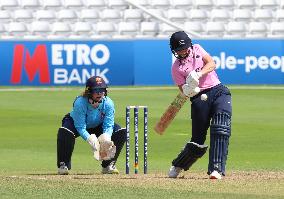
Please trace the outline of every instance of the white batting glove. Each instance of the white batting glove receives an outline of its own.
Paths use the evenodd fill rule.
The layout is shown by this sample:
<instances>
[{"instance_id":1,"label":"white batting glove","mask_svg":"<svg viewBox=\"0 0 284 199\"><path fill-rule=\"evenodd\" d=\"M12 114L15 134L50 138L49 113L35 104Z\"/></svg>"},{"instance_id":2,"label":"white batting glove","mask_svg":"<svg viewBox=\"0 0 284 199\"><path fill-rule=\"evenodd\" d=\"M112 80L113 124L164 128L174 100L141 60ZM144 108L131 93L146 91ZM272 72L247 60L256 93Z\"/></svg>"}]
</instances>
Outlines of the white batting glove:
<instances>
[{"instance_id":1,"label":"white batting glove","mask_svg":"<svg viewBox=\"0 0 284 199\"><path fill-rule=\"evenodd\" d=\"M198 87L194 87L187 85L189 84L184 84L182 87L182 88L184 95L189 96L187 97L192 97L199 93L200 92L200 88Z\"/></svg>"},{"instance_id":2,"label":"white batting glove","mask_svg":"<svg viewBox=\"0 0 284 199\"><path fill-rule=\"evenodd\" d=\"M186 84L192 85L195 89L196 86L197 88L199 84L199 80L202 75L201 72L197 72L194 70L190 72L186 79Z\"/></svg>"},{"instance_id":3,"label":"white batting glove","mask_svg":"<svg viewBox=\"0 0 284 199\"><path fill-rule=\"evenodd\" d=\"M98 160L100 160L100 156L99 154L100 148L100 144L95 134L91 134L87 140L87 141L91 146L94 154L94 158Z\"/></svg>"}]
</instances>

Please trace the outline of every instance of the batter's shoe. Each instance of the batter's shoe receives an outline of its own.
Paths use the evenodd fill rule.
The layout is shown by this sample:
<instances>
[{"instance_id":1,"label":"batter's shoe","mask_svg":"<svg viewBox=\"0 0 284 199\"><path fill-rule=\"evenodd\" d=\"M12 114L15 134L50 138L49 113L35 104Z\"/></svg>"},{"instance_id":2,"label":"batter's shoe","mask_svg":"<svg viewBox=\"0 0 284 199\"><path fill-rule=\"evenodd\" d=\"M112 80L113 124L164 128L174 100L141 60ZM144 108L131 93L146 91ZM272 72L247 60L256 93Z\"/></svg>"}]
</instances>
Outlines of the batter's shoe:
<instances>
[{"instance_id":1,"label":"batter's shoe","mask_svg":"<svg viewBox=\"0 0 284 199\"><path fill-rule=\"evenodd\" d=\"M61 175L68 175L69 171L68 172L68 167L64 165L66 164L63 162L62 163L61 161L60 166L58 169L58 174Z\"/></svg>"},{"instance_id":2,"label":"batter's shoe","mask_svg":"<svg viewBox=\"0 0 284 199\"><path fill-rule=\"evenodd\" d=\"M218 179L218 180L222 179L222 175L217 171L215 170L209 175L209 179Z\"/></svg>"},{"instance_id":3,"label":"batter's shoe","mask_svg":"<svg viewBox=\"0 0 284 199\"><path fill-rule=\"evenodd\" d=\"M102 167L102 174L119 174L119 171L116 167L114 162L110 163L107 167Z\"/></svg>"},{"instance_id":4,"label":"batter's shoe","mask_svg":"<svg viewBox=\"0 0 284 199\"><path fill-rule=\"evenodd\" d=\"M168 173L169 178L177 178L179 174L183 171L183 169L179 167L171 166L171 167Z\"/></svg>"}]
</instances>

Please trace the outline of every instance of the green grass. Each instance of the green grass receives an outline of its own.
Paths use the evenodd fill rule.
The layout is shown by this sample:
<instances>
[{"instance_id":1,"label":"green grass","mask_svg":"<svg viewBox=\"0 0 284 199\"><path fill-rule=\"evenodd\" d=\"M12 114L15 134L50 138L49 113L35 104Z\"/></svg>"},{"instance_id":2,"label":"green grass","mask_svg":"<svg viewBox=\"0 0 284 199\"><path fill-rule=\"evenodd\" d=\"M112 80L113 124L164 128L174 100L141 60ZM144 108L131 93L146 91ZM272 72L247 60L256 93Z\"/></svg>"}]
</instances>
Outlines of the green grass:
<instances>
[{"instance_id":1,"label":"green grass","mask_svg":"<svg viewBox=\"0 0 284 199\"><path fill-rule=\"evenodd\" d=\"M1 198L75 198L112 198L110 199L124 198L129 199L134 198L149 198L153 199L160 198L211 198L215 199L226 198L253 198L257 199L276 198L283 198L283 193L279 192L284 184L276 181L265 181L260 184L253 184L251 180L236 182L224 180L219 182L214 182L202 179L176 179L178 180L168 179L164 180L163 184L159 184L160 180L155 179L151 176L151 181L148 181L144 178L137 178L133 179L127 178L121 178L119 179L115 177L104 178L89 177L84 179L72 178L63 177L59 179L49 179L41 178L36 180L32 179L14 178L9 178L1 179L0 185ZM111 178L115 178L115 181L110 179Z\"/></svg>"},{"instance_id":2,"label":"green grass","mask_svg":"<svg viewBox=\"0 0 284 199\"><path fill-rule=\"evenodd\" d=\"M191 198L284 198L284 178L281 174L280 179L256 182L252 181L249 187L245 180L237 183L226 181L211 184L206 178L206 172L208 161L208 153L192 167L191 172L186 172L186 179L173 181L166 178L162 180L169 187L148 187L138 182L147 180L138 178L134 181L134 185L128 185L129 180L117 179L121 184L112 184L111 177L97 182L95 176L100 176L100 164L93 159L89 146L81 138L77 139L72 161L72 174L82 173L91 174L90 180L76 180L76 177L67 180L63 178L49 178L43 179L39 177L56 173L56 140L57 130L61 123L62 116L71 110L74 97L82 91L77 89L62 91L36 91L16 92L10 91L0 92L0 184L0 198L20 198L24 192L27 198L53 198L57 196L61 198L101 196L99 198L127 198L147 196L146 198L183 198L191 196ZM232 89L233 104L232 135L230 142L227 166L228 180L233 172L279 172L283 174L284 168L284 150L283 146L284 140L284 89L267 89L263 90L257 89ZM176 89L158 89L152 90L139 90L115 89L110 91L109 95L116 104L116 122L125 125L125 105L149 105L149 142L148 149L149 155L148 162L149 178L155 181L153 175L157 173L165 177L172 160L190 138L190 115L189 103L184 106L166 132L164 136L157 135L153 132L153 127L177 93ZM116 165L124 174L125 156L124 149ZM140 168L142 173L142 123L141 119L140 136ZM277 190L273 192L263 190L262 186L273 187ZM131 144L131 160L133 161L134 148ZM199 173L194 179L190 179L191 173ZM175 185L179 182L188 189ZM109 186L102 188L106 180ZM201 184L205 189L200 188L195 181ZM14 179L8 176L21 176ZM100 188L94 188L97 184ZM228 187L224 186L229 183Z\"/></svg>"}]
</instances>

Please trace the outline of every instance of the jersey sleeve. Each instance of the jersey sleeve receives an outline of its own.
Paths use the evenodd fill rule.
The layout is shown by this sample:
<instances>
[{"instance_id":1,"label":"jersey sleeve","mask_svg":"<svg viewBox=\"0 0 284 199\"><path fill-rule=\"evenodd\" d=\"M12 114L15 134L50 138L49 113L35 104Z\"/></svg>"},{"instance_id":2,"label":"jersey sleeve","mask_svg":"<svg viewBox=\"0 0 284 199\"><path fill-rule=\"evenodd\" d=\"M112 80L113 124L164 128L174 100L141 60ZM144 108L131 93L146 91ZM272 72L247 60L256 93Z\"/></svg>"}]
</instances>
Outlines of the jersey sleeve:
<instances>
[{"instance_id":1,"label":"jersey sleeve","mask_svg":"<svg viewBox=\"0 0 284 199\"><path fill-rule=\"evenodd\" d=\"M109 98L107 98L107 101L105 109L105 116L103 122L103 133L105 133L111 136L112 136L114 124L115 110L113 101Z\"/></svg>"},{"instance_id":2,"label":"jersey sleeve","mask_svg":"<svg viewBox=\"0 0 284 199\"><path fill-rule=\"evenodd\" d=\"M86 123L87 107L83 99L84 98L77 98L74 103L73 108L72 114L71 117L72 117L74 121L74 125L76 129L80 135L84 140L87 140L90 135L87 131L86 128Z\"/></svg>"},{"instance_id":3,"label":"jersey sleeve","mask_svg":"<svg viewBox=\"0 0 284 199\"><path fill-rule=\"evenodd\" d=\"M195 45L195 49L198 54L199 54L203 57L209 53L203 49L199 44L195 44L194 47Z\"/></svg>"},{"instance_id":4,"label":"jersey sleeve","mask_svg":"<svg viewBox=\"0 0 284 199\"><path fill-rule=\"evenodd\" d=\"M180 73L179 72L177 68L176 66L175 68L175 63L172 67L172 78L175 84L178 85L183 85L185 83L185 79L183 75Z\"/></svg>"}]
</instances>

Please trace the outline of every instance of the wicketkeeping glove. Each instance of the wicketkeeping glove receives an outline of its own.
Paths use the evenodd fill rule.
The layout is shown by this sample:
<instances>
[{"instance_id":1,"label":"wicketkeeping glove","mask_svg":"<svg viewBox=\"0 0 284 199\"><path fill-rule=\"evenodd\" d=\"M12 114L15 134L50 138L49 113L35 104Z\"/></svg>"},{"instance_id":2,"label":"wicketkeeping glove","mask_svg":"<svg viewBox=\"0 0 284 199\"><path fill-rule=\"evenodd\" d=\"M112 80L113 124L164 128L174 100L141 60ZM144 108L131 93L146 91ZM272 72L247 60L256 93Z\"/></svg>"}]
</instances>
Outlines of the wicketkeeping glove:
<instances>
[{"instance_id":1,"label":"wicketkeeping glove","mask_svg":"<svg viewBox=\"0 0 284 199\"><path fill-rule=\"evenodd\" d=\"M91 145L93 152L94 157L96 160L100 160L100 156L99 153L100 149L100 145L99 141L96 136L95 134L91 134L87 140L87 142Z\"/></svg>"},{"instance_id":2,"label":"wicketkeeping glove","mask_svg":"<svg viewBox=\"0 0 284 199\"><path fill-rule=\"evenodd\" d=\"M113 158L115 156L116 152L116 147L111 139L111 138L108 134L104 133L105 134L100 135L98 139L100 143L100 152L99 152L101 160L109 160Z\"/></svg>"}]
</instances>

